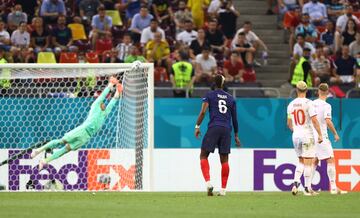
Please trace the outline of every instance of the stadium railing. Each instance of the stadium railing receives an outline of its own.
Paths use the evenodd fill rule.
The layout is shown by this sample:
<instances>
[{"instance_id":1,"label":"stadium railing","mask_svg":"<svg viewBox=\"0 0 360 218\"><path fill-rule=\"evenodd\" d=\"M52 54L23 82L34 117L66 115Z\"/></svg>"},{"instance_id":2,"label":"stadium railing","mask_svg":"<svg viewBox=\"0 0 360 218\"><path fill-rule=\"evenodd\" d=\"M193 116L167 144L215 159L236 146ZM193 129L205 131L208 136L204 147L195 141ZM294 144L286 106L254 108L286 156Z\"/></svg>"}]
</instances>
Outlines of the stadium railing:
<instances>
[{"instance_id":1,"label":"stadium railing","mask_svg":"<svg viewBox=\"0 0 360 218\"><path fill-rule=\"evenodd\" d=\"M228 87L228 92L234 96L235 98L239 97L260 98L269 97L280 98L280 92L277 88L267 87ZM154 87L156 97L173 97L173 92L174 90L185 91L186 93L186 98L195 97L203 97L210 90L212 90L208 87L195 87L191 89L183 88L162 87L158 87Z\"/></svg>"},{"instance_id":2,"label":"stadium railing","mask_svg":"<svg viewBox=\"0 0 360 218\"><path fill-rule=\"evenodd\" d=\"M346 93L346 98L360 98L360 88L355 88L348 90ZM355 94L352 93L357 93Z\"/></svg>"},{"instance_id":3,"label":"stadium railing","mask_svg":"<svg viewBox=\"0 0 360 218\"><path fill-rule=\"evenodd\" d=\"M308 87L308 91L309 91L311 97L315 97L316 95L317 90L318 92L318 88L310 87ZM291 89L291 90L289 94L289 98L295 98L296 96L296 88L295 88ZM332 97L335 98L336 98L336 94L331 90L329 90L330 94L332 94Z\"/></svg>"}]
</instances>

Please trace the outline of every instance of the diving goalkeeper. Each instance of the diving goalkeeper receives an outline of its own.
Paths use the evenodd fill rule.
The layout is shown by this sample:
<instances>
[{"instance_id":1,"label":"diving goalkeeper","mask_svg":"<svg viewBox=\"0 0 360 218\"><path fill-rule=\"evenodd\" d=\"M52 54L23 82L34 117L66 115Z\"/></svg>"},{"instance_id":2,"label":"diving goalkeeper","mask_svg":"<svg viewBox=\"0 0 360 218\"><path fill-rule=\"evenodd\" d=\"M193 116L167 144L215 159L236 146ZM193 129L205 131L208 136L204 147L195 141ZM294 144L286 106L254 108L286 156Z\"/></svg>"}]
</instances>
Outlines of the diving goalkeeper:
<instances>
[{"instance_id":1,"label":"diving goalkeeper","mask_svg":"<svg viewBox=\"0 0 360 218\"><path fill-rule=\"evenodd\" d=\"M74 151L78 149L85 144L100 130L106 119L118 101L121 95L123 87L115 77L110 77L108 86L104 89L100 96L95 100L91 106L91 108L87 118L82 124L64 135L61 139L56 139L49 142L43 146L35 150L31 154L31 158L33 158L42 152L48 149L52 149L59 146L63 145L63 147L55 152L50 156L45 159L41 160L39 164L39 170L42 170L45 165L54 160L57 159L72 150ZM107 106L103 103L106 97L114 86L116 86L116 91L113 97Z\"/></svg>"}]
</instances>

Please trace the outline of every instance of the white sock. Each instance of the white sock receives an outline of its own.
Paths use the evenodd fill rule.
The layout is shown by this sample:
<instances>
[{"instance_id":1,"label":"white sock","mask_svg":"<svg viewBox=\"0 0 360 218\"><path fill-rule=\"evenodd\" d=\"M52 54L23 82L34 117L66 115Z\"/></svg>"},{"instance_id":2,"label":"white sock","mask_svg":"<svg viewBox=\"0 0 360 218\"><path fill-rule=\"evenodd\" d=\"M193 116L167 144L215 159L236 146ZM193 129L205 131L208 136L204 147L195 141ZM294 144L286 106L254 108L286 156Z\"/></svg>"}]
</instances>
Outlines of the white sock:
<instances>
[{"instance_id":1,"label":"white sock","mask_svg":"<svg viewBox=\"0 0 360 218\"><path fill-rule=\"evenodd\" d=\"M327 169L327 173L329 178L330 184L330 189L336 189L336 170L334 165L332 164L328 164Z\"/></svg>"},{"instance_id":2,"label":"white sock","mask_svg":"<svg viewBox=\"0 0 360 218\"><path fill-rule=\"evenodd\" d=\"M305 184L305 188L306 187L309 189L311 189L311 177L312 167L310 166L305 166L304 169Z\"/></svg>"},{"instance_id":3,"label":"white sock","mask_svg":"<svg viewBox=\"0 0 360 218\"><path fill-rule=\"evenodd\" d=\"M316 167L318 166L312 165L311 169L311 173L310 184L312 184L314 175L316 171Z\"/></svg>"},{"instance_id":4,"label":"white sock","mask_svg":"<svg viewBox=\"0 0 360 218\"><path fill-rule=\"evenodd\" d=\"M209 188L213 187L210 182L211 181L207 181L206 184L207 188Z\"/></svg>"},{"instance_id":5,"label":"white sock","mask_svg":"<svg viewBox=\"0 0 360 218\"><path fill-rule=\"evenodd\" d=\"M294 182L296 182L300 183L300 179L303 173L304 169L304 164L299 162L297 166L295 171Z\"/></svg>"}]
</instances>

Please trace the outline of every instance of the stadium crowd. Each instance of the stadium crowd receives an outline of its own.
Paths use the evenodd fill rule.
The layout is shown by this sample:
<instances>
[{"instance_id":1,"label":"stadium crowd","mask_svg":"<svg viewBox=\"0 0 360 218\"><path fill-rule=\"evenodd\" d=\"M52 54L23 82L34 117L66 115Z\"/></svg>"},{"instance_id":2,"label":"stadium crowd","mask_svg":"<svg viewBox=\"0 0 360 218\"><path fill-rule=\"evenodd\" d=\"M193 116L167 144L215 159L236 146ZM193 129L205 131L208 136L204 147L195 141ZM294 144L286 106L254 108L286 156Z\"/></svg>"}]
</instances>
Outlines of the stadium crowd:
<instances>
[{"instance_id":1,"label":"stadium crowd","mask_svg":"<svg viewBox=\"0 0 360 218\"><path fill-rule=\"evenodd\" d=\"M288 39L291 57L290 72L289 82L294 85L301 80L305 81L309 87L316 87L321 83L328 83L337 87L337 85L352 87L360 87L360 2L357 0L325 0L321 1L315 0L278 0L279 10L278 19L280 28L283 28L289 32L289 37ZM338 95L342 95L341 90L336 89L332 90Z\"/></svg>"},{"instance_id":2,"label":"stadium crowd","mask_svg":"<svg viewBox=\"0 0 360 218\"><path fill-rule=\"evenodd\" d=\"M252 82L256 80L254 68L257 63L254 59L254 55L261 46L267 51L266 45L251 30L251 21L246 21L242 29L237 32L237 19L240 14L231 0L154 0L150 1L142 0L2 0L0 7L1 14L0 27L0 63L130 63L136 60L154 63L156 85L167 82L178 88L191 88L196 82L205 85L210 84L214 74L220 72L224 74L227 81L235 83ZM183 97L184 93L180 90L174 95Z\"/></svg>"}]
</instances>

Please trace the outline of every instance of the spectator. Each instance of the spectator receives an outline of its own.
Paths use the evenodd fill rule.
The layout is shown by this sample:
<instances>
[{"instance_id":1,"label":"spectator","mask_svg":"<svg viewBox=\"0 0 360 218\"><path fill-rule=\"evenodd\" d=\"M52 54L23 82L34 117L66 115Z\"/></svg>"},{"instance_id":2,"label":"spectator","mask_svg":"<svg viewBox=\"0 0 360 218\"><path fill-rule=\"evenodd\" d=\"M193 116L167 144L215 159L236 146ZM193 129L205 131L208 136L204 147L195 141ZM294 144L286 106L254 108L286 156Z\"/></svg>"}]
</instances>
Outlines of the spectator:
<instances>
[{"instance_id":1,"label":"spectator","mask_svg":"<svg viewBox=\"0 0 360 218\"><path fill-rule=\"evenodd\" d=\"M191 20L187 20L185 23L185 30L178 34L177 37L177 41L186 45L189 46L191 45L191 42L197 38L198 34L197 32L193 30L193 25Z\"/></svg>"},{"instance_id":2,"label":"spectator","mask_svg":"<svg viewBox=\"0 0 360 218\"><path fill-rule=\"evenodd\" d=\"M232 51L230 58L230 60L226 60L224 63L224 66L223 71L227 82L239 82L243 83L244 81L242 77L244 72L244 66L239 56L238 52L234 51Z\"/></svg>"},{"instance_id":3,"label":"spectator","mask_svg":"<svg viewBox=\"0 0 360 218\"><path fill-rule=\"evenodd\" d=\"M232 50L239 53L243 63L245 64L245 67L251 67L253 66L254 56L256 49L246 42L246 36L244 32L240 32L238 35L238 41L234 46L233 44Z\"/></svg>"},{"instance_id":4,"label":"spectator","mask_svg":"<svg viewBox=\"0 0 360 218\"><path fill-rule=\"evenodd\" d=\"M31 47L34 49L35 53L47 51L48 52L53 50L50 47L50 33L44 28L43 23L43 19L40 17L36 17L34 23L34 30L31 34Z\"/></svg>"},{"instance_id":5,"label":"spectator","mask_svg":"<svg viewBox=\"0 0 360 218\"><path fill-rule=\"evenodd\" d=\"M42 4L41 5L40 14L43 18L45 23L47 24L51 23L52 24L56 23L57 19L60 16L58 15L62 15L66 16L66 12L65 5L63 1L64 0L43 0Z\"/></svg>"},{"instance_id":6,"label":"spectator","mask_svg":"<svg viewBox=\"0 0 360 218\"><path fill-rule=\"evenodd\" d=\"M27 15L27 19L28 21L34 19L32 18L39 15L37 14L39 9L38 7L39 7L38 3L42 2L41 1L33 0L15 0L15 4L18 4L22 6L22 11Z\"/></svg>"},{"instance_id":7,"label":"spectator","mask_svg":"<svg viewBox=\"0 0 360 218\"><path fill-rule=\"evenodd\" d=\"M176 11L174 15L174 19L176 26L176 33L179 33L185 30L185 24L187 20L191 20L192 22L192 15L190 11L186 8L186 3L184 0L180 0L179 2L178 9L179 7L178 11Z\"/></svg>"},{"instance_id":8,"label":"spectator","mask_svg":"<svg viewBox=\"0 0 360 218\"><path fill-rule=\"evenodd\" d=\"M162 35L159 31L154 34L154 39L150 40L146 45L145 50L146 58L149 62L153 62L156 68L157 67L163 67L167 69L168 69L169 65L169 60L170 50L169 45L166 40L162 40Z\"/></svg>"},{"instance_id":9,"label":"spectator","mask_svg":"<svg viewBox=\"0 0 360 218\"><path fill-rule=\"evenodd\" d=\"M12 33L11 38L11 42L13 46L17 48L17 49L20 53L15 55L16 62L24 62L28 63L28 59L29 59L33 49L29 48L30 42L30 35L26 30L27 25L26 24L25 22L20 22L18 30L16 30Z\"/></svg>"},{"instance_id":10,"label":"spectator","mask_svg":"<svg viewBox=\"0 0 360 218\"><path fill-rule=\"evenodd\" d=\"M331 64L330 60L326 58L324 54L323 47L321 44L318 44L316 48L315 58L314 59L311 64L315 79L314 80L315 84L313 85L317 87L320 83L336 83L339 79L332 75L331 66Z\"/></svg>"},{"instance_id":11,"label":"spectator","mask_svg":"<svg viewBox=\"0 0 360 218\"><path fill-rule=\"evenodd\" d=\"M218 13L219 23L221 27L221 29L225 36L228 40L232 40L236 32L237 20L237 19L240 15L240 14L235 8L231 0L224 3Z\"/></svg>"},{"instance_id":12,"label":"spectator","mask_svg":"<svg viewBox=\"0 0 360 218\"><path fill-rule=\"evenodd\" d=\"M129 51L129 55L126 56L124 62L125 63L132 63L136 61L141 61L139 62L145 63L147 62L144 56L140 55L140 53L138 47L134 46L131 46Z\"/></svg>"},{"instance_id":13,"label":"spectator","mask_svg":"<svg viewBox=\"0 0 360 218\"><path fill-rule=\"evenodd\" d=\"M82 20L86 20L89 25L90 23L90 22L93 16L95 16L97 13L97 9L100 7L101 3L99 0L80 0L79 7L79 12L82 19Z\"/></svg>"},{"instance_id":14,"label":"spectator","mask_svg":"<svg viewBox=\"0 0 360 218\"><path fill-rule=\"evenodd\" d=\"M289 11L293 11L299 7L298 3L297 5L297 0L278 0L278 5L279 11L278 15L277 20L279 27L282 26L279 24L283 21L285 13Z\"/></svg>"},{"instance_id":15,"label":"spectator","mask_svg":"<svg viewBox=\"0 0 360 218\"><path fill-rule=\"evenodd\" d=\"M14 7L14 11L9 14L7 18L8 28L11 32L15 30L19 27L20 23L23 22L27 23L27 14L23 12L22 11L22 7L20 4L16 4Z\"/></svg>"},{"instance_id":16,"label":"spectator","mask_svg":"<svg viewBox=\"0 0 360 218\"><path fill-rule=\"evenodd\" d=\"M218 12L219 8L220 9L222 2L222 0L212 0L210 3L210 4L207 11L209 16L212 18L217 18Z\"/></svg>"},{"instance_id":17,"label":"spectator","mask_svg":"<svg viewBox=\"0 0 360 218\"><path fill-rule=\"evenodd\" d=\"M293 51L293 58L295 58L297 60L301 57L303 56L303 52L305 48L309 49L312 57L315 53L315 49L311 43L305 41L305 39L303 35L302 34L298 34L297 37L297 42L294 46Z\"/></svg>"},{"instance_id":18,"label":"spectator","mask_svg":"<svg viewBox=\"0 0 360 218\"><path fill-rule=\"evenodd\" d=\"M327 9L325 5L317 0L312 0L305 4L304 4L302 12L305 13L309 14L311 23L316 26L320 26L325 25L325 23L327 20Z\"/></svg>"},{"instance_id":19,"label":"spectator","mask_svg":"<svg viewBox=\"0 0 360 218\"><path fill-rule=\"evenodd\" d=\"M62 15L58 17L57 26L57 27L53 29L52 38L52 43L54 47L54 52L57 54L61 53L59 52L69 51L73 52L77 51L77 47L73 45L73 42L71 30L67 27L66 22L66 16Z\"/></svg>"},{"instance_id":20,"label":"spectator","mask_svg":"<svg viewBox=\"0 0 360 218\"><path fill-rule=\"evenodd\" d=\"M302 34L305 38L306 41L314 44L318 37L316 28L310 23L310 18L308 14L306 13L302 15L302 23L297 26L295 30L295 35Z\"/></svg>"},{"instance_id":21,"label":"spectator","mask_svg":"<svg viewBox=\"0 0 360 218\"><path fill-rule=\"evenodd\" d=\"M352 83L354 82L354 78L356 71L356 61L349 53L349 48L347 45L343 45L341 51L342 52L341 56L336 59L334 65L335 66L334 70L334 74L339 76L340 79L342 83Z\"/></svg>"},{"instance_id":22,"label":"spectator","mask_svg":"<svg viewBox=\"0 0 360 218\"><path fill-rule=\"evenodd\" d=\"M121 10L125 10L126 19L130 22L136 14L140 12L141 4L142 1L140 0L122 0L121 9Z\"/></svg>"},{"instance_id":23,"label":"spectator","mask_svg":"<svg viewBox=\"0 0 360 218\"><path fill-rule=\"evenodd\" d=\"M334 36L335 28L333 22L329 20L326 24L326 30L322 33L320 37L320 41L326 46L327 46L333 50L334 48Z\"/></svg>"},{"instance_id":24,"label":"spectator","mask_svg":"<svg viewBox=\"0 0 360 218\"><path fill-rule=\"evenodd\" d=\"M207 8L209 4L209 0L188 0L187 6L191 9L191 11L193 19L193 23L194 23L196 28L202 28L204 24L205 17L205 13L204 12Z\"/></svg>"},{"instance_id":25,"label":"spectator","mask_svg":"<svg viewBox=\"0 0 360 218\"><path fill-rule=\"evenodd\" d=\"M146 28L150 26L151 21L153 18L154 17L150 14L149 13L148 9L146 6L142 6L139 13L135 14L132 20L131 25L129 29L131 32L132 39L134 43L136 43L140 42L141 32Z\"/></svg>"},{"instance_id":26,"label":"spectator","mask_svg":"<svg viewBox=\"0 0 360 218\"><path fill-rule=\"evenodd\" d=\"M273 1L274 0L267 0L268 8L266 12L266 15L273 15L274 13L272 9Z\"/></svg>"},{"instance_id":27,"label":"spectator","mask_svg":"<svg viewBox=\"0 0 360 218\"><path fill-rule=\"evenodd\" d=\"M0 49L4 50L6 52L15 52L19 50L17 48L10 45L11 41L10 40L10 35L8 31L6 31L5 26L5 24L3 20L0 20Z\"/></svg>"},{"instance_id":28,"label":"spectator","mask_svg":"<svg viewBox=\"0 0 360 218\"><path fill-rule=\"evenodd\" d=\"M203 81L207 82L211 82L213 77L216 73L217 65L216 60L210 53L210 47L204 47L201 54L197 55L195 59L196 65L195 70L196 68L196 81L199 82L203 82Z\"/></svg>"},{"instance_id":29,"label":"spectator","mask_svg":"<svg viewBox=\"0 0 360 218\"><path fill-rule=\"evenodd\" d=\"M203 29L199 29L198 32L197 39L192 41L190 45L190 56L192 59L196 59L195 58L198 54L202 53L203 48L206 47L210 47L210 43L206 40L205 35L206 37L205 30Z\"/></svg>"},{"instance_id":30,"label":"spectator","mask_svg":"<svg viewBox=\"0 0 360 218\"><path fill-rule=\"evenodd\" d=\"M194 71L192 64L188 63L189 56L188 52L185 50L180 50L179 55L179 61L173 64L170 71L170 80L174 89L173 91L174 95L174 97L186 97L186 93L188 90L189 92L192 87L196 79ZM185 90L178 90L180 89L187 89Z\"/></svg>"},{"instance_id":31,"label":"spectator","mask_svg":"<svg viewBox=\"0 0 360 218\"><path fill-rule=\"evenodd\" d=\"M146 45L148 41L154 39L154 35L156 32L160 32L163 40L165 40L165 34L164 30L161 29L158 25L158 21L156 19L152 19L150 23L150 26L142 30L140 42L142 46Z\"/></svg>"},{"instance_id":32,"label":"spectator","mask_svg":"<svg viewBox=\"0 0 360 218\"><path fill-rule=\"evenodd\" d=\"M153 14L160 24L170 24L171 20L174 20L174 14L168 0L152 0L152 6Z\"/></svg>"},{"instance_id":33,"label":"spectator","mask_svg":"<svg viewBox=\"0 0 360 218\"><path fill-rule=\"evenodd\" d=\"M298 62L297 62L293 60L291 64L290 71L290 81L291 85L296 86L296 84L300 81L305 81L308 87L312 87L313 85L313 72L312 72L310 63L311 51L309 48L304 48L303 53Z\"/></svg>"},{"instance_id":34,"label":"spectator","mask_svg":"<svg viewBox=\"0 0 360 218\"><path fill-rule=\"evenodd\" d=\"M213 53L220 53L224 52L225 47L225 39L223 34L220 30L216 29L218 28L218 23L216 19L209 21L208 28L208 29L206 32L206 40L210 43Z\"/></svg>"},{"instance_id":35,"label":"spectator","mask_svg":"<svg viewBox=\"0 0 360 218\"><path fill-rule=\"evenodd\" d=\"M252 25L250 21L245 21L242 28L238 30L232 42L232 45L234 45L238 43L238 37L240 32L244 32L246 41L246 43L248 43L257 50L258 50L260 46L266 51L268 51L268 49L264 42L252 31Z\"/></svg>"},{"instance_id":36,"label":"spectator","mask_svg":"<svg viewBox=\"0 0 360 218\"><path fill-rule=\"evenodd\" d=\"M346 25L345 30L342 34L342 45L350 45L354 40L355 42L355 36L357 31L357 27L355 21L351 19L349 19Z\"/></svg>"},{"instance_id":37,"label":"spectator","mask_svg":"<svg viewBox=\"0 0 360 218\"><path fill-rule=\"evenodd\" d=\"M114 62L119 63L124 63L125 57L127 57L128 56L130 52L130 48L132 47L132 43L130 34L125 34L123 37L122 43L120 43L113 49L116 54L116 55L111 62L114 63Z\"/></svg>"},{"instance_id":38,"label":"spectator","mask_svg":"<svg viewBox=\"0 0 360 218\"><path fill-rule=\"evenodd\" d=\"M340 0L330 0L332 1L327 4L327 11L329 20L333 21L331 22L336 22L337 17L341 16L343 14L344 6L341 2L340 4Z\"/></svg>"},{"instance_id":39,"label":"spectator","mask_svg":"<svg viewBox=\"0 0 360 218\"><path fill-rule=\"evenodd\" d=\"M112 23L112 19L111 17L106 15L106 12L104 6L100 6L98 9L98 14L93 17L92 18L91 26L92 24L92 30L90 33L89 37L91 40L93 48L95 48L96 42L99 38L111 38L111 31Z\"/></svg>"},{"instance_id":40,"label":"spectator","mask_svg":"<svg viewBox=\"0 0 360 218\"><path fill-rule=\"evenodd\" d=\"M344 10L344 14L338 17L336 23L336 29L338 33L341 33L345 31L346 25L349 19L353 19L358 26L360 23L359 19L354 15L353 14L353 10L352 6L347 5Z\"/></svg>"},{"instance_id":41,"label":"spectator","mask_svg":"<svg viewBox=\"0 0 360 218\"><path fill-rule=\"evenodd\" d=\"M350 55L353 57L356 57L357 55L360 51L360 32L359 30L356 34L356 40L352 42L349 46L350 51Z\"/></svg>"}]
</instances>

